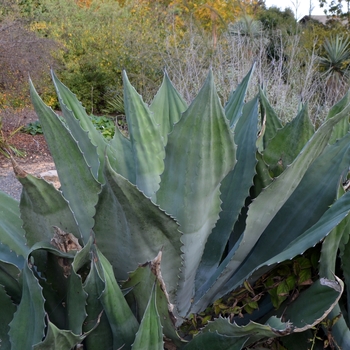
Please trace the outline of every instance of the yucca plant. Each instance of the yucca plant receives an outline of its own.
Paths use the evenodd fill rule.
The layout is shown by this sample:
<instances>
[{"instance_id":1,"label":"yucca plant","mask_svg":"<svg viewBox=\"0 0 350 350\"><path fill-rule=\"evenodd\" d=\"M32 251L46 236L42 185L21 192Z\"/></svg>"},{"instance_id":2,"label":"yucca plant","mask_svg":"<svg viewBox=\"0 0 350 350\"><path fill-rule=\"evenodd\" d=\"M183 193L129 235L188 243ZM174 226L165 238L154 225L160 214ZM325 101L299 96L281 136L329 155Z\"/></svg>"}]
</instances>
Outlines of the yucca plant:
<instances>
[{"instance_id":1,"label":"yucca plant","mask_svg":"<svg viewBox=\"0 0 350 350\"><path fill-rule=\"evenodd\" d=\"M69 349L82 346L86 349L161 349L165 348L206 349L253 347L261 339L295 335L313 327L326 317L337 303L344 289L343 282L335 276L322 275L295 300L274 311L269 296L241 325L221 317L210 323L190 341L181 339L176 329L191 314L205 310L211 303L245 283L251 284L278 263L293 258L319 242L349 214L350 196L347 192L337 199L339 185L350 167L350 140L348 120L350 108L348 94L331 110L328 120L314 133L305 105L292 122L283 128L261 90L262 127L258 132L258 96L249 102L243 101L253 68L233 93L223 109L217 95L211 71L196 99L188 107L166 76L150 107L145 104L124 75L124 100L128 131L128 138L117 129L110 143L94 128L84 109L73 94L52 74L62 111L62 118L44 104L31 84L31 97L57 168L61 186L59 191L43 180L26 173L14 163L14 170L23 187L20 203L0 193L0 284L1 346L5 349Z\"/></svg>"},{"instance_id":2,"label":"yucca plant","mask_svg":"<svg viewBox=\"0 0 350 350\"><path fill-rule=\"evenodd\" d=\"M349 88L349 83L350 73L349 69L350 59L350 42L348 38L337 34L336 36L327 38L323 46L324 54L319 57L318 61L318 65L322 75L325 79L329 97L334 95L333 100Z\"/></svg>"}]
</instances>

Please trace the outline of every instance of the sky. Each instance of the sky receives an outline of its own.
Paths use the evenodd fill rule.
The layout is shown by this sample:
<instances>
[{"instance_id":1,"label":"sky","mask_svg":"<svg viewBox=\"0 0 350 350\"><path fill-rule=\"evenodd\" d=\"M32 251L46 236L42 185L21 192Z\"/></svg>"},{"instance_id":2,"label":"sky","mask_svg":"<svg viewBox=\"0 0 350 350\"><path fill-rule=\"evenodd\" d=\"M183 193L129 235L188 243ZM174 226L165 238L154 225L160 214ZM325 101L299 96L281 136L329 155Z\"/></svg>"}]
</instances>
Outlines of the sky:
<instances>
[{"instance_id":1,"label":"sky","mask_svg":"<svg viewBox=\"0 0 350 350\"><path fill-rule=\"evenodd\" d=\"M295 14L295 7L293 4L297 3L298 4L297 15L298 19L302 18L304 16L309 14L310 2L310 0L265 0L266 7L270 7L273 5L278 7L282 9L283 11L286 7L290 7L293 11ZM312 12L312 15L324 15L324 9L319 8L319 1L317 0L311 0L312 5L314 8Z\"/></svg>"}]
</instances>

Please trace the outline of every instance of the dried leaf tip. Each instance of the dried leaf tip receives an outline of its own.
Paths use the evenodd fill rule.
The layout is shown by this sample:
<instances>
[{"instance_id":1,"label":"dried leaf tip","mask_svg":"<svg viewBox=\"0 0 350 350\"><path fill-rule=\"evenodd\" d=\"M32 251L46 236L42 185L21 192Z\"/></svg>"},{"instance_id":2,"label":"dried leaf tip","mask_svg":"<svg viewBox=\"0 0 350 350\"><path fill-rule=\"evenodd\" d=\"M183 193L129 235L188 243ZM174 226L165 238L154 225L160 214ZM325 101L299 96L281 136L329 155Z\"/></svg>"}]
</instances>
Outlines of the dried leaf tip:
<instances>
[{"instance_id":1,"label":"dried leaf tip","mask_svg":"<svg viewBox=\"0 0 350 350\"><path fill-rule=\"evenodd\" d=\"M21 168L12 156L10 153L11 164L12 163L13 170L17 178L24 178L29 174Z\"/></svg>"}]
</instances>

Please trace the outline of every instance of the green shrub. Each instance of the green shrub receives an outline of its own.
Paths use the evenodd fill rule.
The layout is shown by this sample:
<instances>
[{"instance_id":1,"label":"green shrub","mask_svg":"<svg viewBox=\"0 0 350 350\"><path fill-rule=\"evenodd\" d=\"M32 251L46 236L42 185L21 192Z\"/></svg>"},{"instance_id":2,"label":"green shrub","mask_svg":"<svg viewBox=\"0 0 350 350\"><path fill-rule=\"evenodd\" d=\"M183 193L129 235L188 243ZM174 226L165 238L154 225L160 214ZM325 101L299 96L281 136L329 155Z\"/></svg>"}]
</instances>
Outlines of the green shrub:
<instances>
[{"instance_id":1,"label":"green shrub","mask_svg":"<svg viewBox=\"0 0 350 350\"><path fill-rule=\"evenodd\" d=\"M91 120L96 129L100 131L103 136L108 140L110 140L113 138L115 129L115 122L112 118L104 116L91 116Z\"/></svg>"},{"instance_id":2,"label":"green shrub","mask_svg":"<svg viewBox=\"0 0 350 350\"><path fill-rule=\"evenodd\" d=\"M41 125L39 120L36 121L28 123L26 126L25 125L22 129L23 132L31 134L31 135L42 134L43 132Z\"/></svg>"}]
</instances>

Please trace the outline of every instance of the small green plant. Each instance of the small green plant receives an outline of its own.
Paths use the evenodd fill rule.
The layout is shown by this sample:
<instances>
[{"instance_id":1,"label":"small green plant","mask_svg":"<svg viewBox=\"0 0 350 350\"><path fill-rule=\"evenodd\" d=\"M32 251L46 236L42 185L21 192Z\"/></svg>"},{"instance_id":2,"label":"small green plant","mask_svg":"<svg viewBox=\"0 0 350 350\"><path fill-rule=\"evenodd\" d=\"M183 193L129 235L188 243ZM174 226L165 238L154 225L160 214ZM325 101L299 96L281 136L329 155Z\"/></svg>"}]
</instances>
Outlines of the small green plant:
<instances>
[{"instance_id":1,"label":"small green plant","mask_svg":"<svg viewBox=\"0 0 350 350\"><path fill-rule=\"evenodd\" d=\"M111 117L103 116L97 116L91 115L91 120L96 129L100 131L103 136L108 140L110 140L113 138L115 129L115 122Z\"/></svg>"},{"instance_id":2,"label":"small green plant","mask_svg":"<svg viewBox=\"0 0 350 350\"><path fill-rule=\"evenodd\" d=\"M28 123L26 126L25 125L22 129L23 132L28 133L32 135L43 134L43 132L40 121L38 120L36 121Z\"/></svg>"},{"instance_id":3,"label":"small green plant","mask_svg":"<svg viewBox=\"0 0 350 350\"><path fill-rule=\"evenodd\" d=\"M114 120L110 117L104 116L97 116L91 115L90 117L93 124L97 130L101 132L101 133L107 140L111 140L114 136L115 124ZM28 123L26 126L22 128L22 132L28 133L32 135L43 134L43 132L41 124L39 120L36 120L38 121Z\"/></svg>"}]
</instances>

